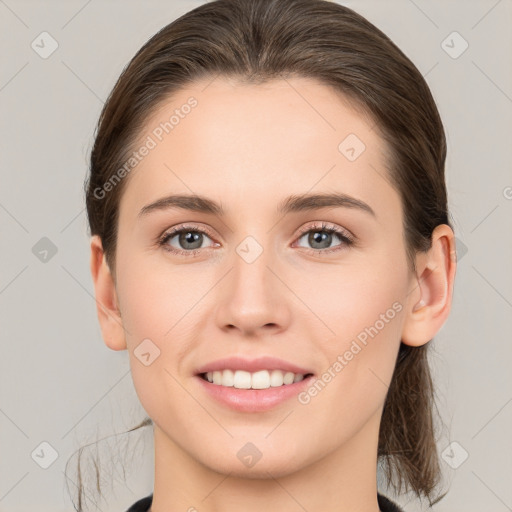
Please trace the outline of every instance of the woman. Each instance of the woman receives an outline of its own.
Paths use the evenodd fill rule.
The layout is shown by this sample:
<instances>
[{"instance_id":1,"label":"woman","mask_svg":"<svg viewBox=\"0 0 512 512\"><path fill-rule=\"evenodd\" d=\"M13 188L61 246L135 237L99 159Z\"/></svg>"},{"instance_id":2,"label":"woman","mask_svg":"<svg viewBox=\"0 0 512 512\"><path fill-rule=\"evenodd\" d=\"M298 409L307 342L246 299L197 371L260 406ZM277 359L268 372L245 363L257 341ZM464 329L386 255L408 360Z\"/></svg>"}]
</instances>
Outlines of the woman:
<instances>
[{"instance_id":1,"label":"woman","mask_svg":"<svg viewBox=\"0 0 512 512\"><path fill-rule=\"evenodd\" d=\"M91 234L91 267L103 337L109 349L128 350L135 389L148 417L140 426L154 425L155 477L153 494L133 505L129 511L201 510L254 510L397 511L399 507L377 491L377 463L383 463L388 483L436 503L440 472L434 434L433 389L427 359L427 346L449 316L456 265L454 235L449 219L444 171L446 144L442 123L428 86L415 66L381 31L349 8L322 0L219 0L203 4L162 29L140 49L121 75L101 113L92 154L86 197Z\"/></svg>"}]
</instances>

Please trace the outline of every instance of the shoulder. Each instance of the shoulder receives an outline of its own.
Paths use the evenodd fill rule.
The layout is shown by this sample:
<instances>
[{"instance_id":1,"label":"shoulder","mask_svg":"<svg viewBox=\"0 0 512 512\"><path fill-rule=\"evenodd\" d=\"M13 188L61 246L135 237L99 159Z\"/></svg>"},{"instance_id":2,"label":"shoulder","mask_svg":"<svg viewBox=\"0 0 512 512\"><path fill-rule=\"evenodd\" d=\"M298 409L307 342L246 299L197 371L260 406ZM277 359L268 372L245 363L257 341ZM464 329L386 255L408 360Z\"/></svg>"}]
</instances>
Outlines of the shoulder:
<instances>
[{"instance_id":1,"label":"shoulder","mask_svg":"<svg viewBox=\"0 0 512 512\"><path fill-rule=\"evenodd\" d=\"M377 494L378 504L381 511L382 512L404 512L401 508L385 496L380 494Z\"/></svg>"},{"instance_id":2,"label":"shoulder","mask_svg":"<svg viewBox=\"0 0 512 512\"><path fill-rule=\"evenodd\" d=\"M144 498L138 501L131 506L126 512L147 512L151 506L152 502L153 495L151 493L151 495Z\"/></svg>"}]
</instances>

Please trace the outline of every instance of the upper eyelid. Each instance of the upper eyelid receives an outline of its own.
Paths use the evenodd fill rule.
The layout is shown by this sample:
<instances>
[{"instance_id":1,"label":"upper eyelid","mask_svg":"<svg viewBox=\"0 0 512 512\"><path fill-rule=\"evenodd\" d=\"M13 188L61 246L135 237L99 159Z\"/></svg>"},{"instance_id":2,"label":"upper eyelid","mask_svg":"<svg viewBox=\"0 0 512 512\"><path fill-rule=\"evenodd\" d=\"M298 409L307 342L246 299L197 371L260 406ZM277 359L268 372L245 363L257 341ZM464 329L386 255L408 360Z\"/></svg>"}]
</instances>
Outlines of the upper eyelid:
<instances>
[{"instance_id":1,"label":"upper eyelid","mask_svg":"<svg viewBox=\"0 0 512 512\"><path fill-rule=\"evenodd\" d=\"M202 232L206 234L211 237L214 237L210 230L204 227L193 225L185 224L183 225L178 225L178 226L166 229L159 238L160 239L166 238L168 236L174 235L181 232L186 230Z\"/></svg>"},{"instance_id":2,"label":"upper eyelid","mask_svg":"<svg viewBox=\"0 0 512 512\"><path fill-rule=\"evenodd\" d=\"M354 238L354 235L347 229L341 226L338 226L332 223L325 221L313 221L313 224L307 225L299 229L299 235L302 236L303 234L315 229L319 231L324 230L331 231L340 232L350 238Z\"/></svg>"}]
</instances>

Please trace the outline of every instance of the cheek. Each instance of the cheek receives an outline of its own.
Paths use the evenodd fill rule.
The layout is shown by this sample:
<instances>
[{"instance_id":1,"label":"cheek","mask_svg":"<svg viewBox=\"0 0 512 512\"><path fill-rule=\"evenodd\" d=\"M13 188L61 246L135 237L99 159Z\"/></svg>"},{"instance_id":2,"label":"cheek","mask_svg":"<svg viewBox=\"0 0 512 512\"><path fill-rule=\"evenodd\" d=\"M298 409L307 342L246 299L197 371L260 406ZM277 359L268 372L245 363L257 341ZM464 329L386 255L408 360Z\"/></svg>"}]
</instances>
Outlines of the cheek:
<instances>
[{"instance_id":1,"label":"cheek","mask_svg":"<svg viewBox=\"0 0 512 512\"><path fill-rule=\"evenodd\" d=\"M327 320L336 333L323 342L323 351L327 356L329 369L342 377L338 381L339 386L344 388L344 393L351 388L362 396L367 396L364 388L372 394L373 385L381 383L386 386L389 384L399 348L404 309L398 293L394 294L387 288L380 295L373 290L371 295L363 286L356 293L342 299L335 310L331 310Z\"/></svg>"},{"instance_id":2,"label":"cheek","mask_svg":"<svg viewBox=\"0 0 512 512\"><path fill-rule=\"evenodd\" d=\"M376 293L372 300L366 300L365 288L359 293L343 299L336 309L331 310L328 320L338 334L322 341L316 348L326 355L326 368L300 399L304 407L313 430L329 431L330 445L335 446L343 443L362 429L368 420L378 414L385 401L393 373L400 343L400 335L403 318L403 306L388 290L380 296Z\"/></svg>"},{"instance_id":3,"label":"cheek","mask_svg":"<svg viewBox=\"0 0 512 512\"><path fill-rule=\"evenodd\" d=\"M329 329L329 335L317 337L319 350L325 355L325 371L321 376L319 399L311 399L328 408L331 403L339 404L339 412L334 416L343 423L346 414L352 415L355 410L362 414L361 418L370 413L383 403L393 372L400 344L402 327L404 319L404 302L407 286L407 269L404 262L382 258L372 264L366 262L360 266L352 265L349 269L341 267L315 281L317 293L308 293L308 305ZM315 320L313 316L308 315L310 325ZM322 323L316 321L318 325L322 328Z\"/></svg>"},{"instance_id":4,"label":"cheek","mask_svg":"<svg viewBox=\"0 0 512 512\"><path fill-rule=\"evenodd\" d=\"M294 279L294 290L299 297L304 298L302 303L297 305L297 309L305 309L304 322L311 328L316 325L317 339L325 339L327 351L333 355L335 351L347 349L353 339L358 338L363 343L372 339L382 339L393 340L399 337L401 318L400 312L405 308L403 304L407 291L407 268L395 259L394 265L383 258L372 262L369 258L361 258L361 261L349 261L345 264L320 270L300 268L301 279ZM388 350L383 345L374 343L376 349L382 348Z\"/></svg>"},{"instance_id":5,"label":"cheek","mask_svg":"<svg viewBox=\"0 0 512 512\"><path fill-rule=\"evenodd\" d=\"M192 307L197 300L194 293L187 288L178 275L170 276L161 273L158 268L146 268L135 260L126 266L122 279L121 302L132 376L135 390L142 406L157 425L173 424L173 418L179 417L183 410L191 407L188 396L178 382L182 380L180 369L186 353L190 348L186 333L188 315L193 315L195 311ZM176 426L175 431L179 430L182 426Z\"/></svg>"},{"instance_id":6,"label":"cheek","mask_svg":"<svg viewBox=\"0 0 512 512\"><path fill-rule=\"evenodd\" d=\"M148 338L160 346L159 340L166 331L171 327L173 304L163 286L153 282L148 276L140 276L135 269L130 275L124 278L122 289L120 293L121 311L126 332L128 348L133 351L142 340Z\"/></svg>"},{"instance_id":7,"label":"cheek","mask_svg":"<svg viewBox=\"0 0 512 512\"><path fill-rule=\"evenodd\" d=\"M119 293L123 322L128 332L128 344L132 346L147 338L154 339L156 343L161 344L168 343L185 323L190 320L189 316L196 313L194 309L204 293L204 283L196 282L178 266L173 267L165 262L165 258L150 258L143 254L130 258L120 259L119 272Z\"/></svg>"}]
</instances>

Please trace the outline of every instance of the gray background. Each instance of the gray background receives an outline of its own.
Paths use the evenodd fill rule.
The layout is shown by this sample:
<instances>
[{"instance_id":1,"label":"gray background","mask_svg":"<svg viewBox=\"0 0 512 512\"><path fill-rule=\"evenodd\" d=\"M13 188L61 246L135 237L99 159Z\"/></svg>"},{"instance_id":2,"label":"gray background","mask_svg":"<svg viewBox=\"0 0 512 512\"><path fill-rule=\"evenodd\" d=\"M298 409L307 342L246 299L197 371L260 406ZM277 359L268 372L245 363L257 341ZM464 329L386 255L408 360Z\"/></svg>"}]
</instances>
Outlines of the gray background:
<instances>
[{"instance_id":1,"label":"gray background","mask_svg":"<svg viewBox=\"0 0 512 512\"><path fill-rule=\"evenodd\" d=\"M44 1L0 0L0 105L1 109L0 196L1 251L0 300L2 356L0 360L0 512L28 511L51 512L72 511L63 471L67 460L81 446L132 427L145 416L133 389L127 352L113 352L104 345L98 325L89 266L89 247L82 191L94 127L104 101L125 64L149 37L177 16L199 5L201 1ZM455 223L459 258L452 313L434 341L432 357L440 407L445 425L439 444L448 496L432 509L438 512L503 512L512 509L512 436L511 316L512 208L511 137L512 101L512 0L450 1L344 1L388 34L426 76L444 121L448 140L447 177L450 207ZM150 428L127 436L119 435L84 450L84 458L100 454L107 499L90 510L119 511L152 491L153 458ZM59 43L56 51L44 60L30 45L45 30ZM423 510L410 495L396 499L409 512ZM464 41L449 36L455 30L470 44L465 52L455 58ZM49 443L58 457L46 470L40 466L50 463L52 450L41 442ZM46 236L58 251L53 255L48 243ZM76 479L67 482L74 492Z\"/></svg>"}]
</instances>

